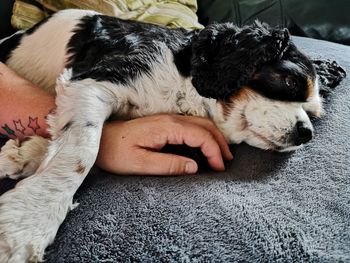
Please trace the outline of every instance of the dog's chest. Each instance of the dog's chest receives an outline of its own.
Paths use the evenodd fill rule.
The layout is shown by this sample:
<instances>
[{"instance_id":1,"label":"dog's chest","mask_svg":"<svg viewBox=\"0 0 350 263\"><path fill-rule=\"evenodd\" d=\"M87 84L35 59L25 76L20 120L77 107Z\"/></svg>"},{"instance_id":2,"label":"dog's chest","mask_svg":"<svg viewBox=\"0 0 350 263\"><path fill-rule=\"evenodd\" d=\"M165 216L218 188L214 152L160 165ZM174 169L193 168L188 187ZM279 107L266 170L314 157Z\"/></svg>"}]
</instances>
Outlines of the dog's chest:
<instances>
[{"instance_id":1,"label":"dog's chest","mask_svg":"<svg viewBox=\"0 0 350 263\"><path fill-rule=\"evenodd\" d=\"M115 113L121 118L126 119L162 113L171 113L202 116L207 116L207 110L205 101L207 100L199 95L193 86L189 77L183 77L179 72L176 66L173 62L171 51L165 51L161 60L154 61L151 67L151 71L146 74L142 74L138 77L124 85L113 85L113 92L119 100L115 109Z\"/></svg>"}]
</instances>

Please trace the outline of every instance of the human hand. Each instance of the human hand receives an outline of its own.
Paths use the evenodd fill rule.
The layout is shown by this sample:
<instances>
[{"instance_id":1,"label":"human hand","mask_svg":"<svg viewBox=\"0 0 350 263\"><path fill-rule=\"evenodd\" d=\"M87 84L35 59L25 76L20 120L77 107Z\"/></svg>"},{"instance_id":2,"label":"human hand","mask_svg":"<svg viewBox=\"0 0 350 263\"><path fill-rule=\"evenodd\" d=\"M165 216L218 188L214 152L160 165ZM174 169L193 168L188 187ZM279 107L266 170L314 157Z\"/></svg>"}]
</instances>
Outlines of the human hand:
<instances>
[{"instance_id":1,"label":"human hand","mask_svg":"<svg viewBox=\"0 0 350 263\"><path fill-rule=\"evenodd\" d=\"M214 123L206 118L189 116L171 115L156 115L123 122L119 121L105 124L102 135L100 149L96 164L109 172L124 174L165 175L193 174L197 172L198 166L195 161L189 158L172 154L162 153L158 152L167 144L185 144L191 147L199 147L213 169L217 171L222 171L225 169L223 159L232 161L233 157L224 137Z\"/></svg>"}]
</instances>

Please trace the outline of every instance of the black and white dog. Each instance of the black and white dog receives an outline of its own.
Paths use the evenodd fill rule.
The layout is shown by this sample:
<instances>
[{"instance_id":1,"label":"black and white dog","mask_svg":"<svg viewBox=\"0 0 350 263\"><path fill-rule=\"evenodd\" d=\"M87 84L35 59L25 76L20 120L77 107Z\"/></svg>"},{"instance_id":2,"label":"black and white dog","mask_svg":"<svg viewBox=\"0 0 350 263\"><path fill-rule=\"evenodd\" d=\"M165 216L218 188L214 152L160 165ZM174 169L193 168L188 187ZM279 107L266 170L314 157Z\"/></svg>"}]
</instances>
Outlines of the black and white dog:
<instances>
[{"instance_id":1,"label":"black and white dog","mask_svg":"<svg viewBox=\"0 0 350 263\"><path fill-rule=\"evenodd\" d=\"M290 151L298 148L312 138L313 130L308 114L319 116L323 112L318 79L331 86L336 85L346 74L336 63L318 62L319 79L312 61L300 52L292 42L287 29L272 29L258 22L250 26L239 28L231 23L209 25L202 30L169 29L164 27L119 19L98 14L92 11L66 10L58 13L26 32L20 32L0 42L0 59L21 75L51 93L56 93L57 112L49 118L52 139L33 138L21 144L13 140L7 142L0 155L0 177L10 176L14 178L31 176L18 183L15 189L0 196L0 262L21 262L42 260L45 248L53 241L59 226L72 206L73 196L94 163L98 152L101 133L104 121L112 115L125 119L161 113L174 113L209 117L215 122L230 143L245 142L255 147L280 151Z\"/></svg>"}]
</instances>

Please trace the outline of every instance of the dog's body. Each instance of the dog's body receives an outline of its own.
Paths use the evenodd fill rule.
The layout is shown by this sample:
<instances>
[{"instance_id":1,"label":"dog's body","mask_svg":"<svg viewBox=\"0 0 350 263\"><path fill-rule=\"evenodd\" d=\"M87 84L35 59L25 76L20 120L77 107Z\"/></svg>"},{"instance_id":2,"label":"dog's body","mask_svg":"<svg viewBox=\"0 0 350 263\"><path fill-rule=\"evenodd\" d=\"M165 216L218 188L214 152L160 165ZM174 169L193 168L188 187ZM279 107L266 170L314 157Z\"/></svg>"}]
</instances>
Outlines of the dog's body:
<instances>
[{"instance_id":1,"label":"dog's body","mask_svg":"<svg viewBox=\"0 0 350 263\"><path fill-rule=\"evenodd\" d=\"M296 149L311 139L313 129L307 111L319 116L322 109L317 79L314 68L310 60L298 51L290 41L288 31L272 29L258 23L250 27L239 28L229 23L209 26L201 31L189 31L182 29L169 29L158 26L116 19L88 11L68 10L59 13L27 32L21 32L0 42L0 59L20 74L51 93L57 92L57 111L49 120L52 138L51 143L41 138L33 138L20 146L14 141L8 141L0 155L0 176L23 177L35 174L19 183L15 189L0 197L0 261L19 262L41 259L48 244L52 242L59 226L72 206L73 195L93 165L98 151L103 122L113 114L122 120L160 113L174 113L209 117L215 122L230 143L240 143L244 141L259 148L283 151ZM39 149L35 154L25 155L26 148ZM31 159L35 159L34 165L26 165ZM16 164L9 162L17 157Z\"/></svg>"}]
</instances>

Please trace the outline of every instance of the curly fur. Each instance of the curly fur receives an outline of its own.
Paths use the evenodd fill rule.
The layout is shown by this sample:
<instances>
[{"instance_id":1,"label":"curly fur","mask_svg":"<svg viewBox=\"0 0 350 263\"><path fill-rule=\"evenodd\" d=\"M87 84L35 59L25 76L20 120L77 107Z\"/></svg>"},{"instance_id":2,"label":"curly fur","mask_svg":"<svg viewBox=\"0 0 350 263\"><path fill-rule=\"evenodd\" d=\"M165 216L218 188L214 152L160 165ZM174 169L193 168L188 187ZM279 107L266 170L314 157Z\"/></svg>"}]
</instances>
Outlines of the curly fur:
<instances>
[{"instance_id":1,"label":"curly fur","mask_svg":"<svg viewBox=\"0 0 350 263\"><path fill-rule=\"evenodd\" d=\"M208 26L204 29L194 38L192 48L192 70L191 72L193 85L201 96L224 100L230 98L237 90L246 85L252 79L253 75L264 63L280 59L289 45L290 41L290 36L287 29L271 29L267 24L263 24L257 21L253 25L240 28L231 23L221 24L213 24Z\"/></svg>"}]
</instances>

